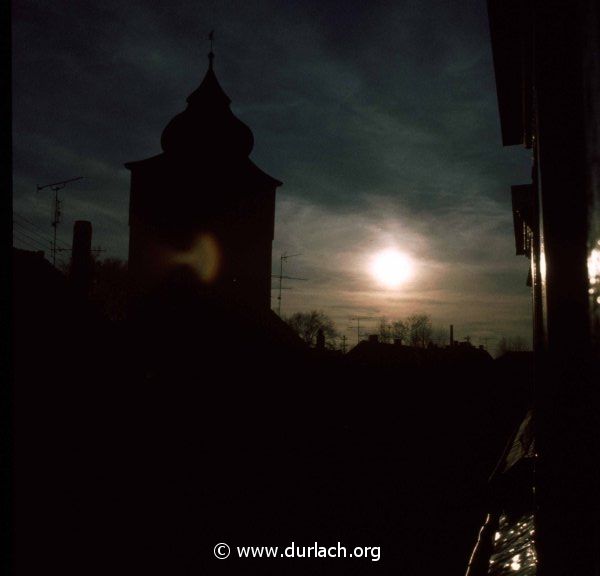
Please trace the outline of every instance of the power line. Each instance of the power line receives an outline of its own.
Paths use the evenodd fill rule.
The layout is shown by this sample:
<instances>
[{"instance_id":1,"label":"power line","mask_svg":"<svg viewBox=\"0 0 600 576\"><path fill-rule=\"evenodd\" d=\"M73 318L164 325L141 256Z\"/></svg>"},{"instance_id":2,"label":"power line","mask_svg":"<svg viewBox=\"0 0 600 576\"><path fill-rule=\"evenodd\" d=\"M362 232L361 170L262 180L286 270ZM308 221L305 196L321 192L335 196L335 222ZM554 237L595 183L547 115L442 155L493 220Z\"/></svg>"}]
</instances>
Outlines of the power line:
<instances>
[{"instance_id":1,"label":"power line","mask_svg":"<svg viewBox=\"0 0 600 576\"><path fill-rule=\"evenodd\" d=\"M14 237L13 240L13 246L17 246L22 245L26 246L26 249L31 250L35 252L42 252L46 254L48 250L48 247L44 247L26 238L20 237Z\"/></svg>"},{"instance_id":2,"label":"power line","mask_svg":"<svg viewBox=\"0 0 600 576\"><path fill-rule=\"evenodd\" d=\"M52 239L48 236L45 236L29 228L24 226L17 221L13 221L13 225L15 225L19 228L17 230L13 229L14 232L21 232L26 233L32 235L41 240L46 241L51 243Z\"/></svg>"},{"instance_id":3,"label":"power line","mask_svg":"<svg viewBox=\"0 0 600 576\"><path fill-rule=\"evenodd\" d=\"M20 231L13 230L13 245L17 248L29 250L36 252L42 252L46 258L48 250L48 246L41 243L40 241L29 236ZM59 255L56 260L56 263L60 269L67 268L67 265L63 257ZM53 244L50 240L48 244Z\"/></svg>"},{"instance_id":4,"label":"power line","mask_svg":"<svg viewBox=\"0 0 600 576\"><path fill-rule=\"evenodd\" d=\"M37 244L39 247L43 246L43 249L46 250L50 247L49 246L44 244L43 242L21 231L15 230L17 231L13 231L13 236L24 238L25 238L31 243Z\"/></svg>"},{"instance_id":5,"label":"power line","mask_svg":"<svg viewBox=\"0 0 600 576\"><path fill-rule=\"evenodd\" d=\"M45 252L52 251L53 243L52 239L23 226L19 222L13 221L13 224L17 224L18 228L13 227L13 234L28 238L30 242L29 247L33 241L37 249L41 249ZM71 251L71 248L56 247L57 252Z\"/></svg>"},{"instance_id":6,"label":"power line","mask_svg":"<svg viewBox=\"0 0 600 576\"><path fill-rule=\"evenodd\" d=\"M13 233L21 233L29 236L39 241L44 242L51 242L51 238L42 235L22 226L18 225L18 227L13 227ZM19 223L14 223L17 224Z\"/></svg>"},{"instance_id":7,"label":"power line","mask_svg":"<svg viewBox=\"0 0 600 576\"><path fill-rule=\"evenodd\" d=\"M50 237L45 230L25 218L21 215L17 213L13 213L13 223L25 229L30 233L40 235L44 240L48 240L52 241ZM29 225L29 228L25 226L25 224L14 219L15 217L21 219ZM67 246L62 242L58 241L58 245L66 248ZM30 229L34 227L35 231Z\"/></svg>"},{"instance_id":8,"label":"power line","mask_svg":"<svg viewBox=\"0 0 600 576\"><path fill-rule=\"evenodd\" d=\"M25 228L23 230L13 229L13 235L16 236L19 241L25 241L24 238L27 239L28 247L33 247L39 250L47 251L49 247L52 249L53 242L51 238L45 237L38 235L34 238L27 233L35 233ZM73 248L67 247L63 248L59 247L55 249L58 252L57 261L63 265L65 265L65 261L60 253L65 252L71 252ZM99 254L107 251L99 245L89 250L93 254Z\"/></svg>"},{"instance_id":9,"label":"power line","mask_svg":"<svg viewBox=\"0 0 600 576\"><path fill-rule=\"evenodd\" d=\"M43 250L37 245L31 241L25 238L18 238L17 236L16 240L18 244L23 244L28 247L32 248L36 251L44 251L45 253L45 249ZM15 243L14 240L16 239L13 239L13 243Z\"/></svg>"},{"instance_id":10,"label":"power line","mask_svg":"<svg viewBox=\"0 0 600 576\"><path fill-rule=\"evenodd\" d=\"M39 247L28 240L23 238L14 238L13 241L13 245L17 244L18 245L25 245L26 247L35 249L36 251L40 251Z\"/></svg>"},{"instance_id":11,"label":"power line","mask_svg":"<svg viewBox=\"0 0 600 576\"><path fill-rule=\"evenodd\" d=\"M40 227L29 220L20 214L16 212L13 211L13 217L15 217L15 216L26 222L34 227L40 229L41 231L41 227Z\"/></svg>"}]
</instances>

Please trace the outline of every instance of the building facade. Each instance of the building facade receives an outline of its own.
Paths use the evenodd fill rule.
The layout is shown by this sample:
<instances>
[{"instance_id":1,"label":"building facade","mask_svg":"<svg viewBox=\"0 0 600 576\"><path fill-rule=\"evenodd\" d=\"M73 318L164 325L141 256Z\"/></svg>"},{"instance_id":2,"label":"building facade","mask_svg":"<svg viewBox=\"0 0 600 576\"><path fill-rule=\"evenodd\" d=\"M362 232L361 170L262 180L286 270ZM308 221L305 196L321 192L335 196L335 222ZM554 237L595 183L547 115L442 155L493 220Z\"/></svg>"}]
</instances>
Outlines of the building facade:
<instances>
[{"instance_id":1,"label":"building facade","mask_svg":"<svg viewBox=\"0 0 600 576\"><path fill-rule=\"evenodd\" d=\"M513 495L503 497L498 514L514 505L514 493L528 493L525 525L529 532L524 544L532 544L534 562L523 563L516 553L500 566L485 559L468 574L536 574L540 576L563 576L567 574L597 574L600 569L599 470L596 464L600 443L599 346L600 336L600 10L597 0L488 0L488 7L502 139L504 146L521 145L531 150L532 166L531 181L513 186L512 194L517 254L525 254L531 261L529 278L532 289L533 331L536 366L533 409L528 425L534 445L529 458L535 461L527 475L514 485Z\"/></svg>"}]
</instances>

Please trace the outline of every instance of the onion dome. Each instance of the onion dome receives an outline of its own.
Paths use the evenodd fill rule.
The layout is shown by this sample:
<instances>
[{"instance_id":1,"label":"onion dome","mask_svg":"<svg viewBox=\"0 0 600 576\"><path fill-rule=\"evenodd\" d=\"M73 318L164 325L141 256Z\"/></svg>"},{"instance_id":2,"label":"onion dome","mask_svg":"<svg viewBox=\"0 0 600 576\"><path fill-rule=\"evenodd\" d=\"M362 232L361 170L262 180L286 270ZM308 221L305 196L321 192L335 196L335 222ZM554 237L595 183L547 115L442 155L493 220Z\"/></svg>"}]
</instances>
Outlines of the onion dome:
<instances>
[{"instance_id":1,"label":"onion dome","mask_svg":"<svg viewBox=\"0 0 600 576\"><path fill-rule=\"evenodd\" d=\"M210 52L209 57L209 68L199 87L187 98L187 108L171 120L162 133L161 144L163 150L167 155L190 156L228 156L247 157L252 150L254 142L253 135L249 127L237 118L230 109L231 101L218 82L213 69L214 54Z\"/></svg>"}]
</instances>

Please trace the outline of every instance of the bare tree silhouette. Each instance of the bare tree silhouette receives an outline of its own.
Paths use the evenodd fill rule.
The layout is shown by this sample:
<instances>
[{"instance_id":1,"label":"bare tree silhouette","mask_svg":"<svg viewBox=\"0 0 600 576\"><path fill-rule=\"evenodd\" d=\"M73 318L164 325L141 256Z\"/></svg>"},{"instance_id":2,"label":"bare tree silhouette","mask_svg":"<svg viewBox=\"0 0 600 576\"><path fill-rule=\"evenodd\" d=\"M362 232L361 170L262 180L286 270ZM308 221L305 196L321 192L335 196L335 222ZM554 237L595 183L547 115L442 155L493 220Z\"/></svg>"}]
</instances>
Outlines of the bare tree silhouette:
<instances>
[{"instance_id":1,"label":"bare tree silhouette","mask_svg":"<svg viewBox=\"0 0 600 576\"><path fill-rule=\"evenodd\" d=\"M298 312L285 319L287 323L310 347L315 345L318 332L322 329L326 347L331 348L335 347L336 340L339 334L335 327L334 322L322 311L313 310L309 312Z\"/></svg>"}]
</instances>

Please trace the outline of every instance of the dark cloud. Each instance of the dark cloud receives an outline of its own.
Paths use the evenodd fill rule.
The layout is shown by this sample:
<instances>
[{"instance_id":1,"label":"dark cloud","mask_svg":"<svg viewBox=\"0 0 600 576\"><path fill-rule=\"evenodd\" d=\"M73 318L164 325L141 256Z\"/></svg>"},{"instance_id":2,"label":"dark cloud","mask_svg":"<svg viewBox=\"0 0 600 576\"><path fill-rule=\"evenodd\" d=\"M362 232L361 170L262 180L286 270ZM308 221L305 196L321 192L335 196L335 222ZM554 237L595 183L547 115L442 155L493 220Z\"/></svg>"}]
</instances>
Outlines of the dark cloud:
<instances>
[{"instance_id":1,"label":"dark cloud","mask_svg":"<svg viewBox=\"0 0 600 576\"><path fill-rule=\"evenodd\" d=\"M95 239L110 255L127 256L128 173L122 164L160 152L160 134L169 119L185 107L185 97L198 85L206 69L207 32L215 27L218 78L232 100L234 112L252 128L256 139L253 160L284 183L279 200L274 259L285 249L299 250L305 255L294 264L312 280L285 295L287 311L310 304L330 310L339 320L359 309L390 315L420 307L444 321L463 322L480 334L527 333L529 317L525 260L513 257L509 185L529 180L528 152L501 148L485 3L481 1L330 2L325 1L281 2L247 1L173 2L160 6L142 2L20 2L13 3L15 210L49 230L50 196L35 192L35 185L84 174L87 179L64 190L63 240L67 243L73 219L86 217L94 222ZM369 253L392 243L411 253L420 263L419 283L398 298L373 286L362 266Z\"/></svg>"}]
</instances>

